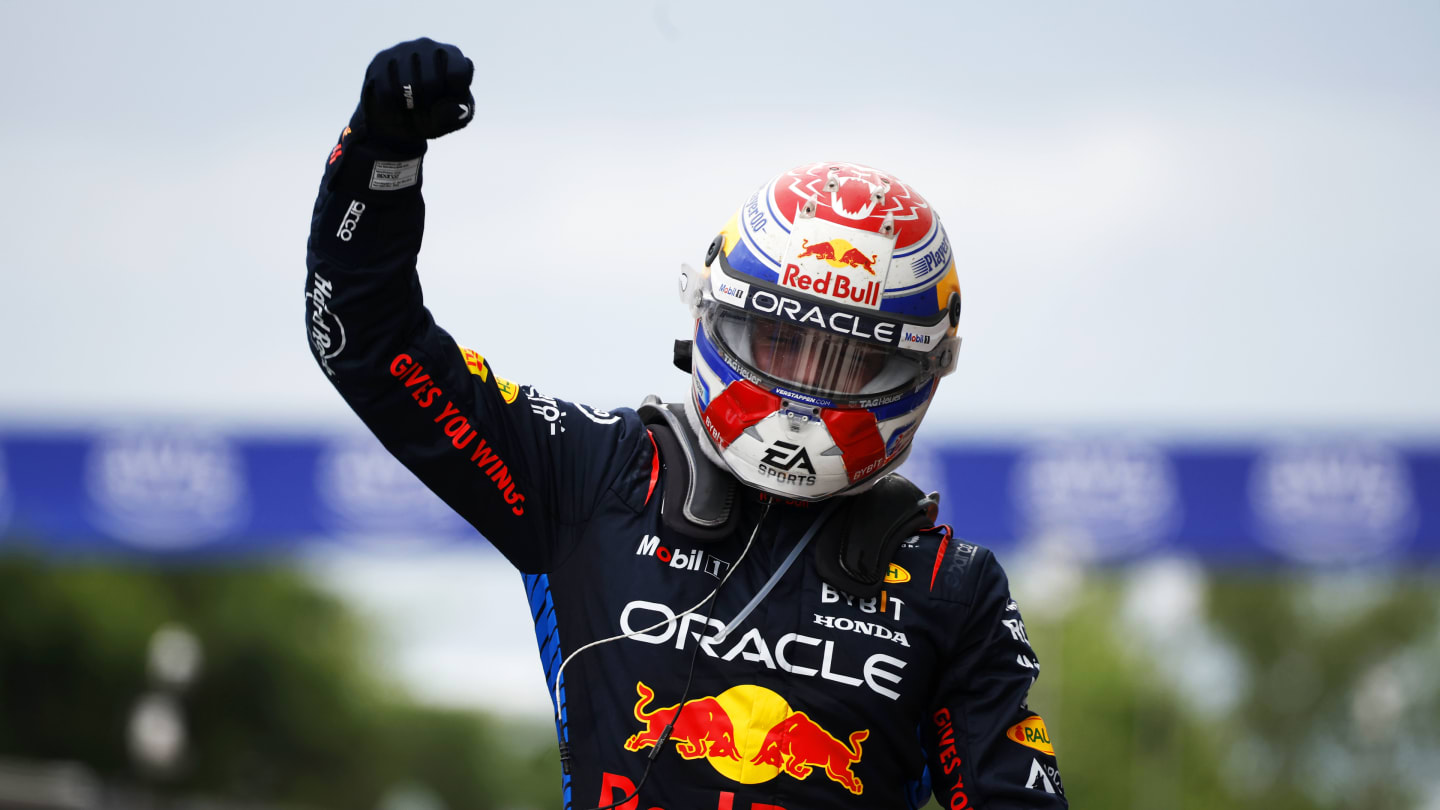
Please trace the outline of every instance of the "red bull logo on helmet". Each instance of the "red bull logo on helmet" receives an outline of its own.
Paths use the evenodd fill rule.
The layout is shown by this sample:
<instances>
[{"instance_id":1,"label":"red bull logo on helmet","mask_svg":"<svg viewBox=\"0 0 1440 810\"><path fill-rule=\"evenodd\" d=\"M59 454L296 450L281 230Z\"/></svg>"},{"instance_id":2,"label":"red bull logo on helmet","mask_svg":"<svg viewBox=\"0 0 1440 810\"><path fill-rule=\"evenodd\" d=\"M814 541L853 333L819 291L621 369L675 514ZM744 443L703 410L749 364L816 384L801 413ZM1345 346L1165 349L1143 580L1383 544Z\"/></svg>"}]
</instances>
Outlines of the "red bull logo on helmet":
<instances>
[{"instance_id":1,"label":"red bull logo on helmet","mask_svg":"<svg viewBox=\"0 0 1440 810\"><path fill-rule=\"evenodd\" d=\"M804 249L795 258L813 257L825 261L833 267L857 267L862 268L871 275L875 275L874 265L878 255L873 253L867 258L863 252L844 239L834 239L811 245L808 239L801 239Z\"/></svg>"},{"instance_id":2,"label":"red bull logo on helmet","mask_svg":"<svg viewBox=\"0 0 1440 810\"><path fill-rule=\"evenodd\" d=\"M656 694L648 685L638 682L634 717L643 727L624 741L625 750L638 751L656 746L665 727L674 721L670 737L676 753L686 760L705 758L718 773L741 784L759 784L784 774L802 781L818 773L856 796L863 792L863 783L853 770L863 757L862 743L870 736L868 729L854 730L844 739L838 738L803 711L794 711L778 693L756 685L736 685L718 695L702 697L665 707L651 708Z\"/></svg>"},{"instance_id":3,"label":"red bull logo on helmet","mask_svg":"<svg viewBox=\"0 0 1440 810\"><path fill-rule=\"evenodd\" d=\"M779 285L848 306L879 310L895 244L894 239L888 236L837 225L813 218L802 218L795 223L786 252L782 254Z\"/></svg>"},{"instance_id":4,"label":"red bull logo on helmet","mask_svg":"<svg viewBox=\"0 0 1440 810\"><path fill-rule=\"evenodd\" d=\"M853 284L846 276L827 272L819 276L810 275L802 271L798 265L792 263L787 265L781 278L781 284L794 289L811 292L827 296L838 301L878 308L881 290L881 285L875 281L869 281L862 286Z\"/></svg>"}]
</instances>

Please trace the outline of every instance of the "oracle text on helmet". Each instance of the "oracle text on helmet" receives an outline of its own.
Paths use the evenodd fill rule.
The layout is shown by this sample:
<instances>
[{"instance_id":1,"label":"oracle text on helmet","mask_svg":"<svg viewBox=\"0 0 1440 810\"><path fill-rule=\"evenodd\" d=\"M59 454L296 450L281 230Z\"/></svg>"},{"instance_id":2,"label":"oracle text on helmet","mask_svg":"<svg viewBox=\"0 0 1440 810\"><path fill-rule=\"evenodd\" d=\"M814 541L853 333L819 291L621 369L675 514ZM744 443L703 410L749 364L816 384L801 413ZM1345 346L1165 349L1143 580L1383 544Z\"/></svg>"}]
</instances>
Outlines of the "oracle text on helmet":
<instances>
[{"instance_id":1,"label":"oracle text on helmet","mask_svg":"<svg viewBox=\"0 0 1440 810\"><path fill-rule=\"evenodd\" d=\"M876 320L867 332L866 325L859 316L845 312L834 312L827 314L817 305L807 305L799 301L764 290L754 290L750 297L751 305L755 310L765 314L775 315L799 323L809 323L836 333L891 344L895 342L896 324Z\"/></svg>"}]
</instances>

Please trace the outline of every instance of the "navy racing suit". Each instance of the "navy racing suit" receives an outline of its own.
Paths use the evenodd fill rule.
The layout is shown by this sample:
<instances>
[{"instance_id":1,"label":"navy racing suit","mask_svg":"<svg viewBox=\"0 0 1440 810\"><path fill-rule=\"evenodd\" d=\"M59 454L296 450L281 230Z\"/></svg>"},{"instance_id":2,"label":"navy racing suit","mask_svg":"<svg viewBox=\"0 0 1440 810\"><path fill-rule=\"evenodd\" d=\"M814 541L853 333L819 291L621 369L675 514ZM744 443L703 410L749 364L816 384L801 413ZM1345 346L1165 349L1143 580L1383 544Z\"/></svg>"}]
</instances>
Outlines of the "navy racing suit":
<instances>
[{"instance_id":1,"label":"navy racing suit","mask_svg":"<svg viewBox=\"0 0 1440 810\"><path fill-rule=\"evenodd\" d=\"M693 809L918 808L932 795L947 808L1054 808L1067 806L1048 731L1025 701L1039 667L1001 567L987 549L956 539L945 526L920 532L899 545L878 596L858 599L820 579L812 554L800 554L764 599L722 639L722 631L752 600L825 506L788 503L742 488L734 536L699 545L666 530L659 508L673 469L635 409L596 410L503 378L483 355L457 344L424 307L416 268L424 220L420 167L342 138L332 155L314 210L308 249L306 332L323 373L384 446L483 535L522 573L550 692L557 697L557 730L568 772L563 775L564 808ZM367 183L377 159L405 182ZM560 663L585 644L626 634L580 653L560 672ZM682 617L723 582L713 602Z\"/></svg>"}]
</instances>

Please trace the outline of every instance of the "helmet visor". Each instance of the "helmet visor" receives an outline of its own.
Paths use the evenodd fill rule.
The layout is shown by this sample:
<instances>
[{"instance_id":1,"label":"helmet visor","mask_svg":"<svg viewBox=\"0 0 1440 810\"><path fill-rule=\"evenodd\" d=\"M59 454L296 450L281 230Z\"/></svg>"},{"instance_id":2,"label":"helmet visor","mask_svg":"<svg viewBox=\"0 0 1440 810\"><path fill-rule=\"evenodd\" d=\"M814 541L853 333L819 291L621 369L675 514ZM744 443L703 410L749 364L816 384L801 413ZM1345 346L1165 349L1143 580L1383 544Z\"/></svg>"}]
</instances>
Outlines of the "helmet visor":
<instances>
[{"instance_id":1,"label":"helmet visor","mask_svg":"<svg viewBox=\"0 0 1440 810\"><path fill-rule=\"evenodd\" d=\"M711 339L759 374L800 391L832 397L860 397L877 395L916 384L925 371L921 361L899 350L722 306L709 308L702 320Z\"/></svg>"}]
</instances>

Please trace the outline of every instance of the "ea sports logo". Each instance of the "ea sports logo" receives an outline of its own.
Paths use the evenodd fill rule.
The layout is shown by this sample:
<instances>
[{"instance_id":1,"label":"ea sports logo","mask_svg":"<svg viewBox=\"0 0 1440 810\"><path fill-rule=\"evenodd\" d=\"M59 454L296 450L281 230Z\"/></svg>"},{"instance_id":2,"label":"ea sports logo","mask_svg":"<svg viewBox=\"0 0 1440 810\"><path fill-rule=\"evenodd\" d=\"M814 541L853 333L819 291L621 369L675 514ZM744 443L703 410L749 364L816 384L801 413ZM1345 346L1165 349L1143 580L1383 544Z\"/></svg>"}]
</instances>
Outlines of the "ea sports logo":
<instances>
[{"instance_id":1,"label":"ea sports logo","mask_svg":"<svg viewBox=\"0 0 1440 810\"><path fill-rule=\"evenodd\" d=\"M782 441L777 441L767 449L761 463L780 470L789 471L798 466L804 471L811 474L815 474L815 469L805 448L794 444Z\"/></svg>"},{"instance_id":2,"label":"ea sports logo","mask_svg":"<svg viewBox=\"0 0 1440 810\"><path fill-rule=\"evenodd\" d=\"M800 445L778 440L766 449L757 468L759 472L780 483L801 486L813 486L817 480L814 466L806 449Z\"/></svg>"}]
</instances>

